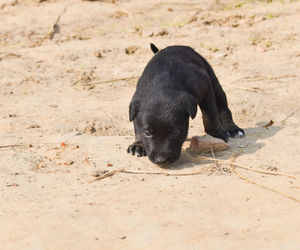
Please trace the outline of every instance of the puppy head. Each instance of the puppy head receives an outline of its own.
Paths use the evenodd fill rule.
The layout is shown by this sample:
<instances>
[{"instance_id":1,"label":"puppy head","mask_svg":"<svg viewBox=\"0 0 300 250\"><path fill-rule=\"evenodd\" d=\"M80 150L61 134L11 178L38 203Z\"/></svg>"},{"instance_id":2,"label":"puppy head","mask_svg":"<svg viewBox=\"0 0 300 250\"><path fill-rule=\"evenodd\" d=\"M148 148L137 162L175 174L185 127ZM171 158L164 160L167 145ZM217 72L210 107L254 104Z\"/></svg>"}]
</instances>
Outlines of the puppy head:
<instances>
[{"instance_id":1,"label":"puppy head","mask_svg":"<svg viewBox=\"0 0 300 250\"><path fill-rule=\"evenodd\" d=\"M177 92L161 93L150 98L134 98L130 104L129 117L131 121L135 121L136 132L140 137L149 158L154 164L162 165L171 164L179 159L181 152L181 147L187 136L189 123L189 117L194 118L197 112L197 102L195 98L186 92Z\"/></svg>"}]
</instances>

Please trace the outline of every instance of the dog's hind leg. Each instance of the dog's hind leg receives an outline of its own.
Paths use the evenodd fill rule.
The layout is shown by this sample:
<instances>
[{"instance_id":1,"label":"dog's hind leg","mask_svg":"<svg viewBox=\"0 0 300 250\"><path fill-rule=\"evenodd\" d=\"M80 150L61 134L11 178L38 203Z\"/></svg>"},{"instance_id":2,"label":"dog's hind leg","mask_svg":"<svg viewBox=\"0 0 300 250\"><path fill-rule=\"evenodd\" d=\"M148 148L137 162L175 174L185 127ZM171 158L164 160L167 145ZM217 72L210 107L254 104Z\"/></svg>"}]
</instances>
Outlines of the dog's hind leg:
<instances>
[{"instance_id":1,"label":"dog's hind leg","mask_svg":"<svg viewBox=\"0 0 300 250\"><path fill-rule=\"evenodd\" d=\"M226 142L228 141L228 136L225 131L222 127L220 123L218 111L216 104L215 98L215 94L213 89L210 85L205 96L202 100L199 105L202 112L203 122L206 133L212 136L222 139Z\"/></svg>"},{"instance_id":2,"label":"dog's hind leg","mask_svg":"<svg viewBox=\"0 0 300 250\"><path fill-rule=\"evenodd\" d=\"M232 114L228 106L226 95L221 86L213 70L206 60L205 59L203 60L206 66L208 73L210 77L215 96L216 104L219 116L220 122L222 126L226 132L228 136L233 137L241 137L245 135L244 130L238 127L233 121Z\"/></svg>"},{"instance_id":3,"label":"dog's hind leg","mask_svg":"<svg viewBox=\"0 0 300 250\"><path fill-rule=\"evenodd\" d=\"M225 130L228 136L233 137L240 137L244 136L244 130L238 127L233 121L232 114L228 106L226 95L222 88L217 79L215 80L214 87L215 95L216 99L216 103L219 115L219 118L222 126Z\"/></svg>"}]
</instances>

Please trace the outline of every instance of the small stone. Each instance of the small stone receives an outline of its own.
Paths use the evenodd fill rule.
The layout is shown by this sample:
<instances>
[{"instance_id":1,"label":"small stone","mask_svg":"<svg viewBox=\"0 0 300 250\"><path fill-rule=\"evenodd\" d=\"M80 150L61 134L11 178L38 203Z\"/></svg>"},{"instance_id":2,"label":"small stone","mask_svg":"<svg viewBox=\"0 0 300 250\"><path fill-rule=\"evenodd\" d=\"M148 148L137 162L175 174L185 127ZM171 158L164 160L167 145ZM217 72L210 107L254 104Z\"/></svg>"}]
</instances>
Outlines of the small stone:
<instances>
[{"instance_id":1,"label":"small stone","mask_svg":"<svg viewBox=\"0 0 300 250\"><path fill-rule=\"evenodd\" d=\"M11 183L13 184L8 184L7 187L18 187L20 185L16 183Z\"/></svg>"},{"instance_id":2,"label":"small stone","mask_svg":"<svg viewBox=\"0 0 300 250\"><path fill-rule=\"evenodd\" d=\"M138 49L138 47L136 46L129 46L131 47L127 47L125 50L125 53L129 55L131 55L135 53Z\"/></svg>"},{"instance_id":3,"label":"small stone","mask_svg":"<svg viewBox=\"0 0 300 250\"><path fill-rule=\"evenodd\" d=\"M103 57L101 51L96 51L95 54L96 57L99 58Z\"/></svg>"},{"instance_id":4,"label":"small stone","mask_svg":"<svg viewBox=\"0 0 300 250\"><path fill-rule=\"evenodd\" d=\"M64 165L73 165L74 163L74 161L70 160L71 161L64 162Z\"/></svg>"},{"instance_id":5,"label":"small stone","mask_svg":"<svg viewBox=\"0 0 300 250\"><path fill-rule=\"evenodd\" d=\"M34 124L30 126L29 125L28 129L33 128L40 128L40 126L36 124Z\"/></svg>"},{"instance_id":6,"label":"small stone","mask_svg":"<svg viewBox=\"0 0 300 250\"><path fill-rule=\"evenodd\" d=\"M165 29L161 30L163 31L158 32L159 37L160 36L164 36L169 34L167 30Z\"/></svg>"}]
</instances>

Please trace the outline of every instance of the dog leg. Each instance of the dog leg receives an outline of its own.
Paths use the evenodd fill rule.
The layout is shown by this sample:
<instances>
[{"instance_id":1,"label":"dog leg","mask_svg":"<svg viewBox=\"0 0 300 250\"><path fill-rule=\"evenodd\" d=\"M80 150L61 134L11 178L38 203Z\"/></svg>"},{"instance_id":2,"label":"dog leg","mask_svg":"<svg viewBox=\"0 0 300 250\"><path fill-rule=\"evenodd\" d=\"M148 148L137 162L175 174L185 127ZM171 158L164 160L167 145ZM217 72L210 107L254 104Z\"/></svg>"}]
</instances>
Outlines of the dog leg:
<instances>
[{"instance_id":1,"label":"dog leg","mask_svg":"<svg viewBox=\"0 0 300 250\"><path fill-rule=\"evenodd\" d=\"M217 108L221 125L224 129L226 132L227 136L236 137L240 137L244 136L245 133L243 129L239 128L233 121L232 115L230 110L228 106L226 95L221 86L212 68L209 64L205 59L201 57L202 61L206 67L207 70L210 77L215 97L216 103Z\"/></svg>"},{"instance_id":2,"label":"dog leg","mask_svg":"<svg viewBox=\"0 0 300 250\"><path fill-rule=\"evenodd\" d=\"M234 138L243 137L245 133L243 129L239 128L233 121L232 114L228 106L226 95L213 71L211 70L210 74L213 88L215 96L216 104L218 112L221 125L224 129L225 130L227 135Z\"/></svg>"},{"instance_id":3,"label":"dog leg","mask_svg":"<svg viewBox=\"0 0 300 250\"><path fill-rule=\"evenodd\" d=\"M226 95L223 90L219 82L215 85L215 91L216 103L219 115L219 118L222 126L225 130L228 136L237 138L238 137L243 137L245 133L243 129L239 128L233 121L232 114L228 106Z\"/></svg>"},{"instance_id":4,"label":"dog leg","mask_svg":"<svg viewBox=\"0 0 300 250\"><path fill-rule=\"evenodd\" d=\"M130 155L135 155L135 153L138 157L147 156L147 154L144 146L142 142L138 132L136 128L135 121L134 122L135 138L135 142L132 144L128 146L127 153L132 154Z\"/></svg>"},{"instance_id":5,"label":"dog leg","mask_svg":"<svg viewBox=\"0 0 300 250\"><path fill-rule=\"evenodd\" d=\"M213 90L211 86L210 85L205 96L199 105L202 112L204 128L205 128L206 133L214 137L216 137L222 139L226 142L228 141L228 136L222 127L219 120L219 116L216 104L214 91Z\"/></svg>"},{"instance_id":6,"label":"dog leg","mask_svg":"<svg viewBox=\"0 0 300 250\"><path fill-rule=\"evenodd\" d=\"M135 141L134 143L128 146L127 152L130 154L135 155L135 153L138 157L147 156L147 154L145 150L144 145L139 141Z\"/></svg>"}]
</instances>

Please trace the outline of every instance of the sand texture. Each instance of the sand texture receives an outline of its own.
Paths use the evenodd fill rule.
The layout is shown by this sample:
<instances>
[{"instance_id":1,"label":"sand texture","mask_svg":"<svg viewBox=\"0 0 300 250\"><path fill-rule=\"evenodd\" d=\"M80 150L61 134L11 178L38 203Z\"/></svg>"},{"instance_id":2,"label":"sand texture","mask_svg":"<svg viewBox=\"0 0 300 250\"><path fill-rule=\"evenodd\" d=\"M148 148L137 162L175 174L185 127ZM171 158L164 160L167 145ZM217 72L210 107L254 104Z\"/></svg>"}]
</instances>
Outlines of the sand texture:
<instances>
[{"instance_id":1,"label":"sand texture","mask_svg":"<svg viewBox=\"0 0 300 250\"><path fill-rule=\"evenodd\" d=\"M0 0L0 249L168 249L300 249L300 24L300 1L209 1L157 0L149 1L127 0L114 1L48 0ZM245 138L229 140L227 150L214 153L214 157L224 162L215 162L201 158L191 158L186 153L168 170L154 165L146 158L132 157L126 153L127 146L134 141L133 124L128 121L128 107L138 78L153 54L150 49L150 42L161 48L171 45L189 45L206 58L214 69L226 93L235 122L247 132ZM205 135L200 109L196 118L190 122L189 137ZM238 165L257 170L257 172L228 164L232 159ZM214 158L209 151L199 156ZM290 176L275 174L284 173Z\"/></svg>"}]
</instances>

